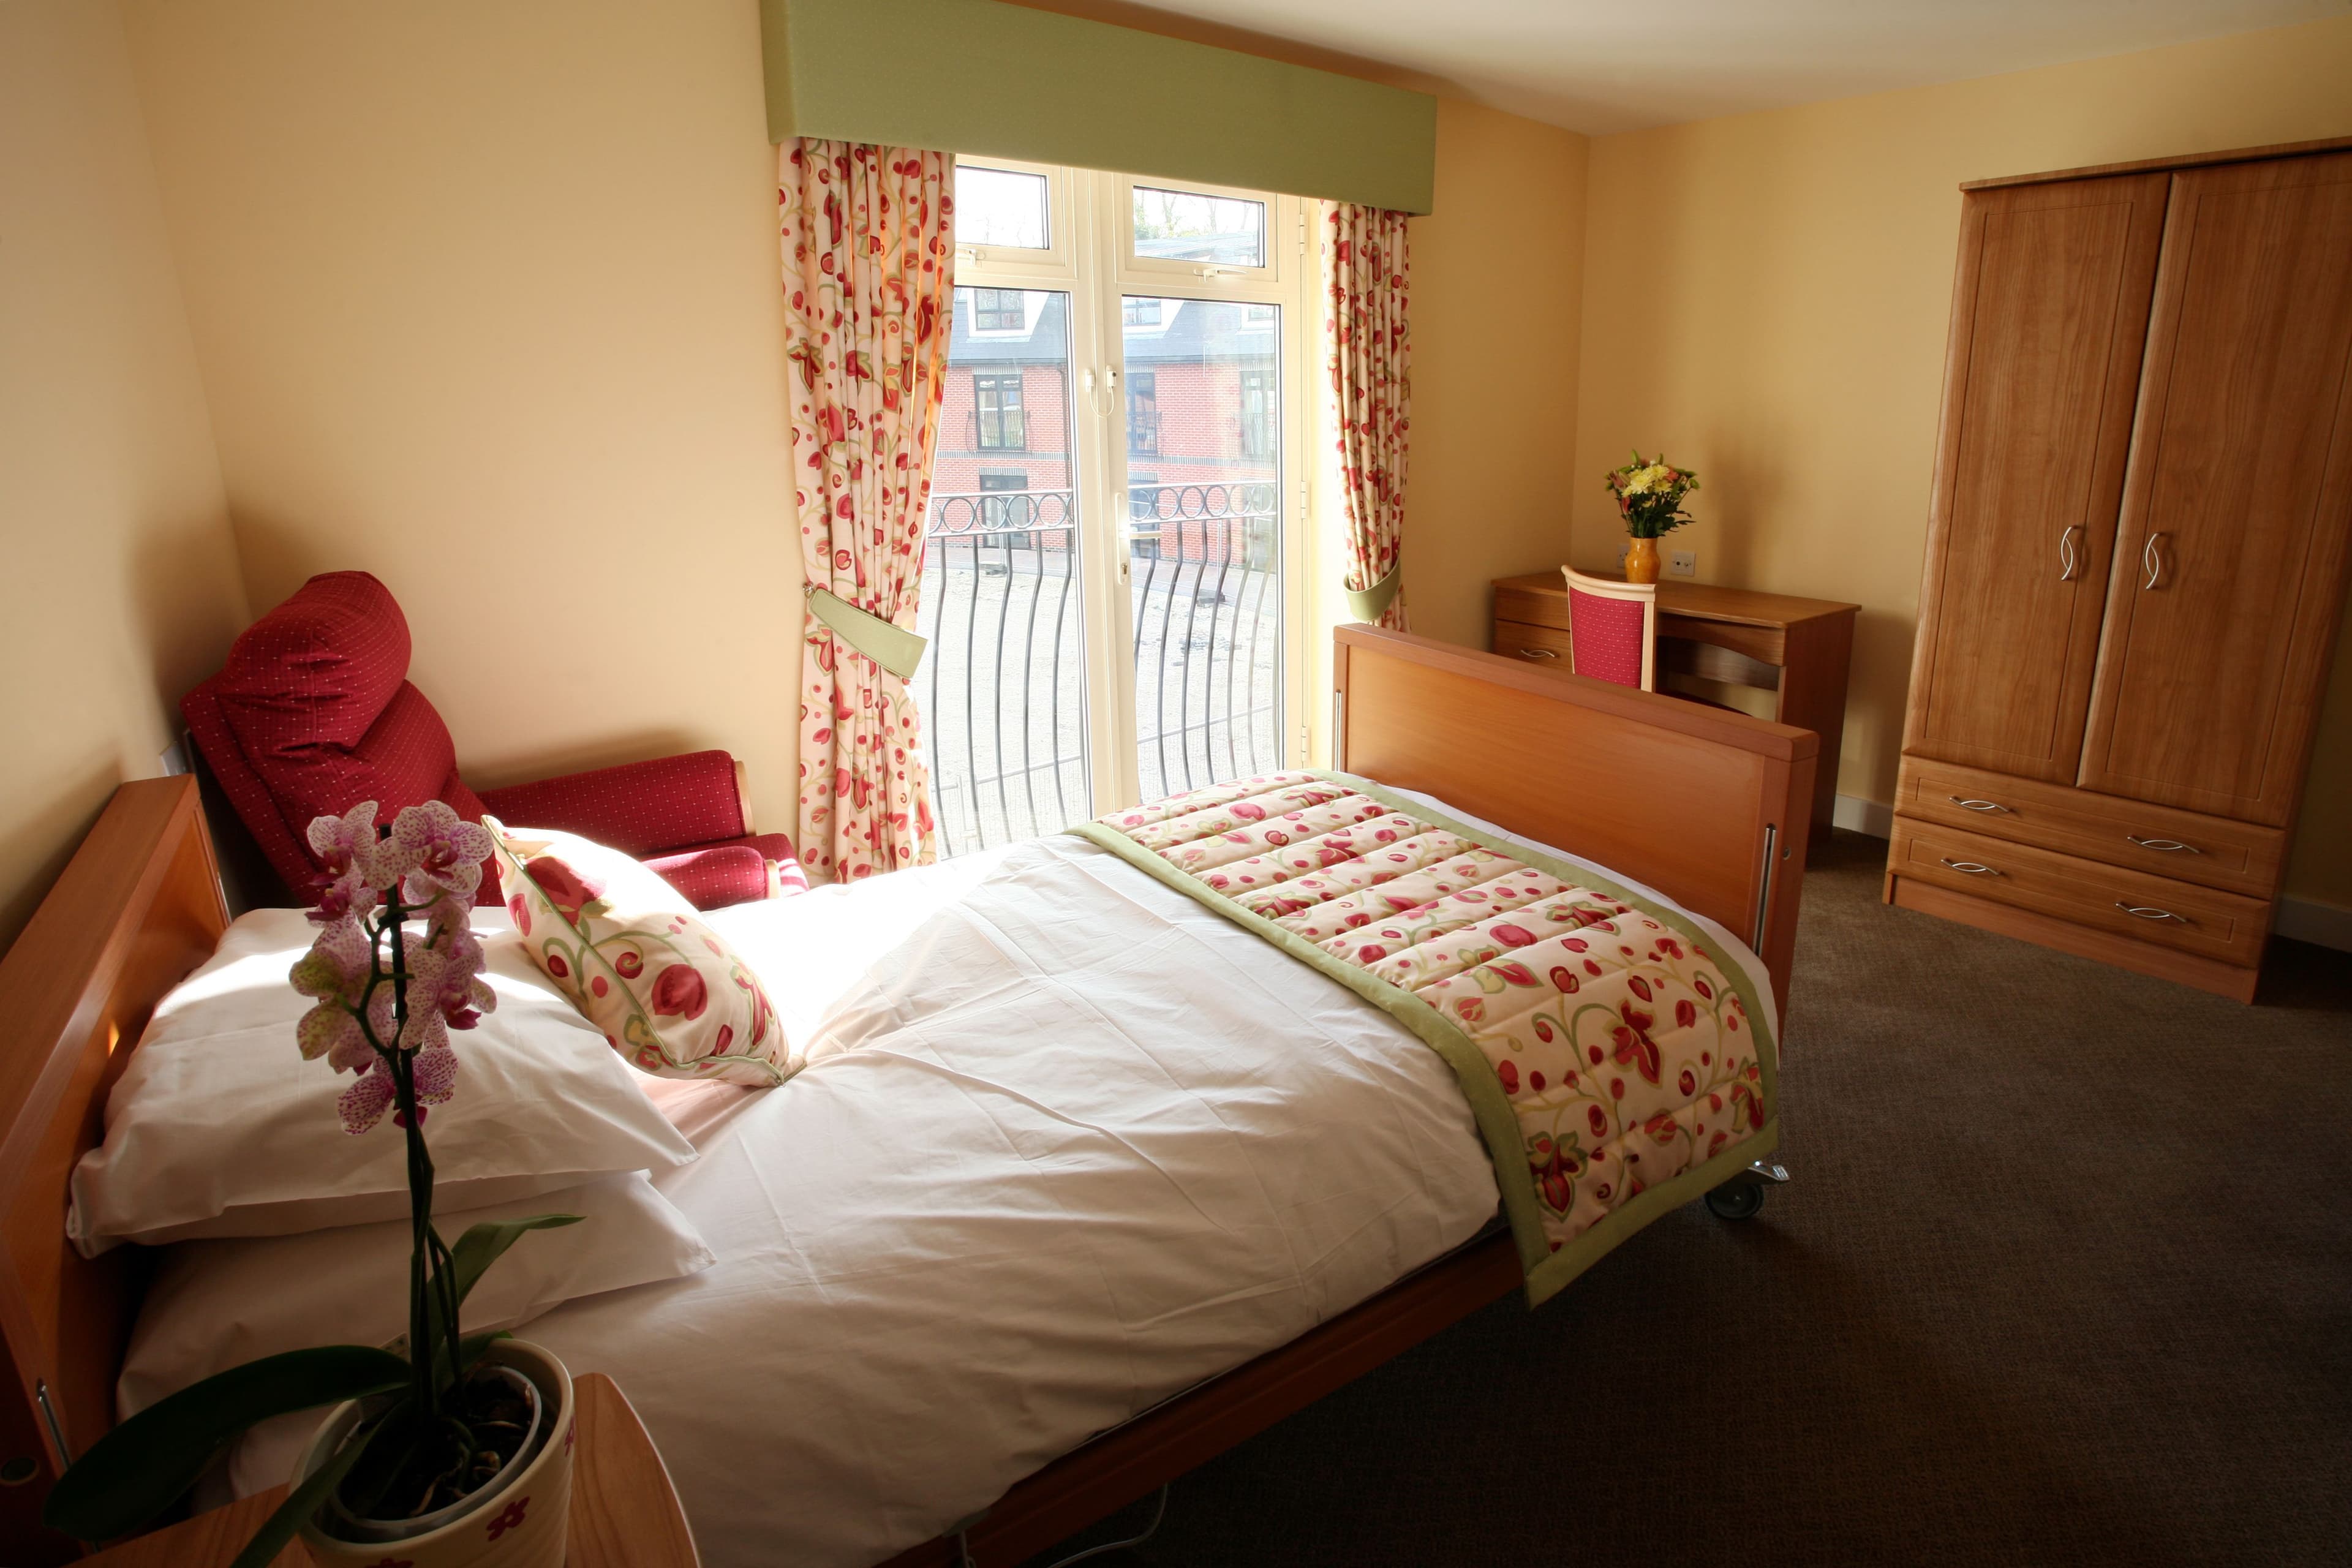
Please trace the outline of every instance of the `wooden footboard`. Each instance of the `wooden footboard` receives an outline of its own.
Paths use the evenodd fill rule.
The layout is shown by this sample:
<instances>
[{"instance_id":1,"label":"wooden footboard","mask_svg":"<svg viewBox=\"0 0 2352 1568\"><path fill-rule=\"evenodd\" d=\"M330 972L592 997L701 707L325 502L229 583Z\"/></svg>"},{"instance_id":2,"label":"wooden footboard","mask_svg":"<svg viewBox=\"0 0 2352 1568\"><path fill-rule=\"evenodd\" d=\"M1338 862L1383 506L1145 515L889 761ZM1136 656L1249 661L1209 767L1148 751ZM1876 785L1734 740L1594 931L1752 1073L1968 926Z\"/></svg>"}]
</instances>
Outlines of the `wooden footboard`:
<instances>
[{"instance_id":1,"label":"wooden footboard","mask_svg":"<svg viewBox=\"0 0 2352 1568\"><path fill-rule=\"evenodd\" d=\"M1520 661L1392 631L1351 625L1336 632L1333 766L1392 786L1428 793L1455 807L1646 884L1686 908L1717 921L1762 955L1785 1010L1819 743L1814 733L1675 698L1537 668Z\"/></svg>"}]
</instances>

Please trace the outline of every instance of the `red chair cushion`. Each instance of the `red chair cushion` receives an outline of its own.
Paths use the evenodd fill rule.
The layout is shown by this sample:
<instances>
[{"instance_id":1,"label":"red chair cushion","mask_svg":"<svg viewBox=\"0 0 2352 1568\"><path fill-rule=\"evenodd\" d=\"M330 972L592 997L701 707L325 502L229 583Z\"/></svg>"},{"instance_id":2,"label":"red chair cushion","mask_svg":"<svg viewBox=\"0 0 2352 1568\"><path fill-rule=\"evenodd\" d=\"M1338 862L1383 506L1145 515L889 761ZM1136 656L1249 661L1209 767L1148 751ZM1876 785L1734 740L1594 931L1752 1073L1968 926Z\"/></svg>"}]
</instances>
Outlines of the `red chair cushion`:
<instances>
[{"instance_id":1,"label":"red chair cushion","mask_svg":"<svg viewBox=\"0 0 2352 1568\"><path fill-rule=\"evenodd\" d=\"M238 637L222 670L182 705L216 774L276 867L299 897L315 868L302 837L310 820L373 797L384 822L404 807L440 798L469 820L481 816L482 804L457 773L452 739L431 703L404 679L411 646L405 620L389 590L366 572L341 572L319 575Z\"/></svg>"},{"instance_id":2,"label":"red chair cushion","mask_svg":"<svg viewBox=\"0 0 2352 1568\"><path fill-rule=\"evenodd\" d=\"M488 810L510 826L562 829L639 858L737 840L745 827L732 757L721 749L664 757L485 791L481 798Z\"/></svg>"},{"instance_id":3,"label":"red chair cushion","mask_svg":"<svg viewBox=\"0 0 2352 1568\"><path fill-rule=\"evenodd\" d=\"M1571 585L1569 591L1573 673L1640 689L1643 657L1644 605L1637 601L1607 597L1580 591Z\"/></svg>"}]
</instances>

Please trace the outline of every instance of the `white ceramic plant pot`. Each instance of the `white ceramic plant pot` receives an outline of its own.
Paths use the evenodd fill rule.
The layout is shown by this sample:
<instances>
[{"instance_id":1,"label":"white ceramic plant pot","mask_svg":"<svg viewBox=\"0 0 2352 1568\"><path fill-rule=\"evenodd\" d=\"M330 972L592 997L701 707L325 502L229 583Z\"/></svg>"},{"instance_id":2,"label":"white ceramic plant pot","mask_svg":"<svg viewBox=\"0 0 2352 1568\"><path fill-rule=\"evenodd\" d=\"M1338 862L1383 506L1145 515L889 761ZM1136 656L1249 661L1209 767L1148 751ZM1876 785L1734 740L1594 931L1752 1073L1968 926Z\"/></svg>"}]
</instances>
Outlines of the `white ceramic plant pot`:
<instances>
[{"instance_id":1,"label":"white ceramic plant pot","mask_svg":"<svg viewBox=\"0 0 2352 1568\"><path fill-rule=\"evenodd\" d=\"M500 1340L484 1352L483 1363L523 1373L540 1391L545 1436L535 1453L526 1450L520 1468L478 1501L469 1498L457 1517L428 1532L391 1542L344 1541L323 1533L313 1521L304 1521L300 1539L314 1562L328 1568L375 1568L390 1560L410 1568L562 1568L565 1559L575 1431L576 1406L572 1378L561 1362L541 1347L522 1341ZM362 1417L358 1401L335 1406L298 1458L292 1483L298 1486L334 1452Z\"/></svg>"}]
</instances>

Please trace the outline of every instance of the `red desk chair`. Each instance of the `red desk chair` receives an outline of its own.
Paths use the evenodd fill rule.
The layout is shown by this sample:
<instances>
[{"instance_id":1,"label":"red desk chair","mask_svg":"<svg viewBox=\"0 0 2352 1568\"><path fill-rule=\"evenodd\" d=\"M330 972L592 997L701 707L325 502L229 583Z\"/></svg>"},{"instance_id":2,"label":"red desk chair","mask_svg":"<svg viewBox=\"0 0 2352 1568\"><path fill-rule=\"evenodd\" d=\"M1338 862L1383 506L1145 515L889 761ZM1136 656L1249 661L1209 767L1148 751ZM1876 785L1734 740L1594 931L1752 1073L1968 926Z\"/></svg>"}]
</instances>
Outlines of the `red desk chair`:
<instances>
[{"instance_id":1,"label":"red desk chair","mask_svg":"<svg viewBox=\"0 0 2352 1568\"><path fill-rule=\"evenodd\" d=\"M310 820L373 797L386 823L403 807L439 798L470 821L493 814L512 826L570 831L639 857L703 910L806 889L788 837L753 832L741 765L722 751L698 752L476 793L458 776L449 731L431 703L405 679L411 653L409 627L393 595L371 574L352 571L320 574L239 635L222 671L186 695L181 710L202 758L287 890L302 900L320 871L304 836ZM499 902L496 868L488 869L479 901Z\"/></svg>"},{"instance_id":2,"label":"red desk chair","mask_svg":"<svg viewBox=\"0 0 2352 1568\"><path fill-rule=\"evenodd\" d=\"M1570 608L1570 634L1571 672L1653 692L1655 689L1656 585L1590 576L1563 565Z\"/></svg>"}]
</instances>

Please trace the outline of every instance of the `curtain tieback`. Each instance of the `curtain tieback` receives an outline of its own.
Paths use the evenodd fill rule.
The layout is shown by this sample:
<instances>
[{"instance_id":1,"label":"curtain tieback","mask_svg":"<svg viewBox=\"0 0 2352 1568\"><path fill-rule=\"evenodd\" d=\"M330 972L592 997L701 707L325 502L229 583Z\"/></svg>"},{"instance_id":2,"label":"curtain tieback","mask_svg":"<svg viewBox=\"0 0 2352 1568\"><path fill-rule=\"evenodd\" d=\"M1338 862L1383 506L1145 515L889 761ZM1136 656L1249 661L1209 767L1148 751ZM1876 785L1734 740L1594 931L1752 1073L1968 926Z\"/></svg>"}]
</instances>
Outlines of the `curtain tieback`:
<instances>
[{"instance_id":1,"label":"curtain tieback","mask_svg":"<svg viewBox=\"0 0 2352 1568\"><path fill-rule=\"evenodd\" d=\"M809 611L855 650L902 680L913 679L928 646L925 638L847 601L816 584L804 584Z\"/></svg>"},{"instance_id":2,"label":"curtain tieback","mask_svg":"<svg viewBox=\"0 0 2352 1568\"><path fill-rule=\"evenodd\" d=\"M1365 589L1344 588L1351 613L1358 621L1377 625L1401 589L1401 563L1398 563L1381 580Z\"/></svg>"}]
</instances>

